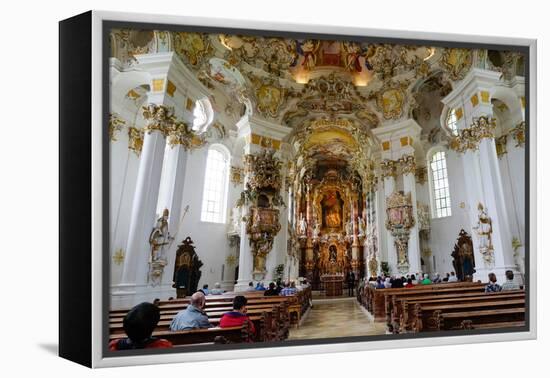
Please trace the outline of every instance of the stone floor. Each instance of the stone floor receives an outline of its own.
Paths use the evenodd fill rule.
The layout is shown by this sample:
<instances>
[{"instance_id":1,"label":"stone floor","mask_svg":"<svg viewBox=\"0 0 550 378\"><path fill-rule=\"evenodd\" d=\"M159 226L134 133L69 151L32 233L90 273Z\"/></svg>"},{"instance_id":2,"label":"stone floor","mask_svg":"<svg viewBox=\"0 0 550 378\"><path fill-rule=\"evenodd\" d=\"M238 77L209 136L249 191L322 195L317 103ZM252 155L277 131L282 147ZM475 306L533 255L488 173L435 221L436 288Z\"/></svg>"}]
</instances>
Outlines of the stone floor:
<instances>
[{"instance_id":1,"label":"stone floor","mask_svg":"<svg viewBox=\"0 0 550 378\"><path fill-rule=\"evenodd\" d=\"M355 298L337 298L339 299L313 300L313 306L302 322L299 328L292 328L290 331L289 339L308 339L338 337L354 336L377 335L385 334L385 324L373 322L359 304Z\"/></svg>"}]
</instances>

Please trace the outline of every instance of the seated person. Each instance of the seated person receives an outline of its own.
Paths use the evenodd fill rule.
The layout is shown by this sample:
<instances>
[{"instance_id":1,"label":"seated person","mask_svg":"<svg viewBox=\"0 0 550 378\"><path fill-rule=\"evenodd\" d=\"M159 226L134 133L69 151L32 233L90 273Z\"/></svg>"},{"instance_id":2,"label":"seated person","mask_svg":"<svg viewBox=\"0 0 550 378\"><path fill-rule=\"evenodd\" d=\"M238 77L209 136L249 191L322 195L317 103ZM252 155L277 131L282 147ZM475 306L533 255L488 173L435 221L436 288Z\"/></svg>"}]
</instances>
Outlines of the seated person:
<instances>
[{"instance_id":1,"label":"seated person","mask_svg":"<svg viewBox=\"0 0 550 378\"><path fill-rule=\"evenodd\" d=\"M265 286L264 286L263 282L258 282L255 288L256 291L262 291L266 290Z\"/></svg>"},{"instance_id":2,"label":"seated person","mask_svg":"<svg viewBox=\"0 0 550 378\"><path fill-rule=\"evenodd\" d=\"M269 285L269 289L264 292L264 296L276 296L279 294L275 284L276 283L272 282Z\"/></svg>"},{"instance_id":3,"label":"seated person","mask_svg":"<svg viewBox=\"0 0 550 378\"><path fill-rule=\"evenodd\" d=\"M255 328L253 323L246 314L247 312L246 305L248 300L243 296L239 295L234 298L233 303L233 311L225 313L220 320L219 326L222 328L236 327L241 326L246 322L248 322L250 334L255 334Z\"/></svg>"},{"instance_id":4,"label":"seated person","mask_svg":"<svg viewBox=\"0 0 550 378\"><path fill-rule=\"evenodd\" d=\"M253 282L249 282L248 287L246 290L247 291L255 291L254 285Z\"/></svg>"},{"instance_id":5,"label":"seated person","mask_svg":"<svg viewBox=\"0 0 550 378\"><path fill-rule=\"evenodd\" d=\"M407 281L407 282L404 287L407 288L414 288L415 285L412 282L412 278L408 278Z\"/></svg>"},{"instance_id":6,"label":"seated person","mask_svg":"<svg viewBox=\"0 0 550 378\"><path fill-rule=\"evenodd\" d=\"M426 274L424 274L424 277L422 281L420 281L420 284L424 285L428 285L433 283L432 282L429 278L429 276L426 272Z\"/></svg>"},{"instance_id":7,"label":"seated person","mask_svg":"<svg viewBox=\"0 0 550 378\"><path fill-rule=\"evenodd\" d=\"M418 284L418 282L415 275L413 274L411 274L411 277L410 277L412 281L413 286L414 285Z\"/></svg>"},{"instance_id":8,"label":"seated person","mask_svg":"<svg viewBox=\"0 0 550 378\"><path fill-rule=\"evenodd\" d=\"M489 273L488 277L489 281L485 288L485 293L490 293L499 292L501 291L501 287L495 282L497 282L497 278L495 274L493 273Z\"/></svg>"},{"instance_id":9,"label":"seated person","mask_svg":"<svg viewBox=\"0 0 550 378\"><path fill-rule=\"evenodd\" d=\"M435 273L435 276L432 281L434 283L441 283L442 281L442 280L439 273Z\"/></svg>"},{"instance_id":10,"label":"seated person","mask_svg":"<svg viewBox=\"0 0 550 378\"><path fill-rule=\"evenodd\" d=\"M509 270L508 269L505 273L506 277L506 282L502 285L501 290L503 291L514 290L518 290L520 289L520 285L516 282L514 282L514 275L513 271Z\"/></svg>"},{"instance_id":11,"label":"seated person","mask_svg":"<svg viewBox=\"0 0 550 378\"><path fill-rule=\"evenodd\" d=\"M297 293L297 289L295 287L295 283L293 282L290 283L286 282L284 288L281 290L280 295L283 296L291 296L296 294Z\"/></svg>"},{"instance_id":12,"label":"seated person","mask_svg":"<svg viewBox=\"0 0 550 378\"><path fill-rule=\"evenodd\" d=\"M210 293L208 288L208 284L204 284L202 290L202 291L205 295L209 295L209 293Z\"/></svg>"},{"instance_id":13,"label":"seated person","mask_svg":"<svg viewBox=\"0 0 550 378\"><path fill-rule=\"evenodd\" d=\"M445 276L442 280L442 282L448 282L450 277L450 274L449 273L445 273Z\"/></svg>"},{"instance_id":14,"label":"seated person","mask_svg":"<svg viewBox=\"0 0 550 378\"><path fill-rule=\"evenodd\" d=\"M210 294L213 295L220 295L224 293L224 291L221 287L220 283L218 282L216 282L214 286L214 289L210 290Z\"/></svg>"},{"instance_id":15,"label":"seated person","mask_svg":"<svg viewBox=\"0 0 550 378\"><path fill-rule=\"evenodd\" d=\"M205 312L203 311L206 302L205 295L201 292L196 292L191 297L190 303L187 308L177 313L170 325L170 330L172 331L189 330L199 328L208 328L212 327Z\"/></svg>"},{"instance_id":16,"label":"seated person","mask_svg":"<svg viewBox=\"0 0 550 378\"><path fill-rule=\"evenodd\" d=\"M160 312L159 308L151 303L144 302L132 308L125 316L123 322L123 327L125 332L128 337L120 339L112 340L109 344L109 351L138 349L161 348L172 348L172 343L168 340L157 338L151 336L160 319Z\"/></svg>"},{"instance_id":17,"label":"seated person","mask_svg":"<svg viewBox=\"0 0 550 378\"><path fill-rule=\"evenodd\" d=\"M448 277L448 282L458 282L458 277L456 276L454 271L453 270L450 274L449 279Z\"/></svg>"}]
</instances>

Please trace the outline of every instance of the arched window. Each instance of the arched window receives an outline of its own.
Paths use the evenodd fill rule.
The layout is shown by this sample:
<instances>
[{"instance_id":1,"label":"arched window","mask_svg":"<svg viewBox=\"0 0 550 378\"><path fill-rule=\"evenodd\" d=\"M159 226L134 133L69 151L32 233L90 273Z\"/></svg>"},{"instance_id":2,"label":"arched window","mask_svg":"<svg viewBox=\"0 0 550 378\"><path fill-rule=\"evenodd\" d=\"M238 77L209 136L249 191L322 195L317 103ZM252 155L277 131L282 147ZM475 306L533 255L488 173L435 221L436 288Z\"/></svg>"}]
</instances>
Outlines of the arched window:
<instances>
[{"instance_id":1,"label":"arched window","mask_svg":"<svg viewBox=\"0 0 550 378\"><path fill-rule=\"evenodd\" d=\"M451 205L446 159L446 155L444 151L439 150L431 155L430 162L429 161L431 177L432 201L432 218L438 218L451 216Z\"/></svg>"},{"instance_id":2,"label":"arched window","mask_svg":"<svg viewBox=\"0 0 550 378\"><path fill-rule=\"evenodd\" d=\"M453 135L458 135L458 120L455 109L451 109L448 113L446 120L446 125Z\"/></svg>"},{"instance_id":3,"label":"arched window","mask_svg":"<svg viewBox=\"0 0 550 378\"><path fill-rule=\"evenodd\" d=\"M201 221L219 223L225 223L226 209L227 186L229 166L229 153L222 145L212 145L208 151L204 184L201 217Z\"/></svg>"}]
</instances>

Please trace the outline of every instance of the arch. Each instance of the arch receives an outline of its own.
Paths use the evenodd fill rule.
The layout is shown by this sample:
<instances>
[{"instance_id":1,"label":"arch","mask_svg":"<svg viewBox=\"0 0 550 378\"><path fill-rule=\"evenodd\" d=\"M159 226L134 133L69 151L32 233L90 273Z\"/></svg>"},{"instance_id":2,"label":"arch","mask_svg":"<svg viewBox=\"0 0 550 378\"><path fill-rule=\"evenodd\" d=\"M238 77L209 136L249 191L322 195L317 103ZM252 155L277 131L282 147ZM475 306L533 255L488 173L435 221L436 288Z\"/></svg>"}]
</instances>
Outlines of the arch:
<instances>
[{"instance_id":1,"label":"arch","mask_svg":"<svg viewBox=\"0 0 550 378\"><path fill-rule=\"evenodd\" d=\"M523 112L521 107L521 103L517 93L511 88L506 87L501 85L495 85L491 90L491 99L499 100L507 106L509 110L510 117L511 119L509 120L511 125L515 125L523 120ZM503 130L504 132L507 130Z\"/></svg>"},{"instance_id":2,"label":"arch","mask_svg":"<svg viewBox=\"0 0 550 378\"><path fill-rule=\"evenodd\" d=\"M442 146L434 146L428 150L426 157L428 170L428 178L431 214L432 218L440 218L447 217L452 215L451 208L451 203L450 188L448 179L447 162L447 149Z\"/></svg>"},{"instance_id":3,"label":"arch","mask_svg":"<svg viewBox=\"0 0 550 378\"><path fill-rule=\"evenodd\" d=\"M208 149L206 161L201 212L201 221L205 222L220 223L225 223L226 221L229 173L230 161L230 153L227 147L222 144L212 144Z\"/></svg>"}]
</instances>

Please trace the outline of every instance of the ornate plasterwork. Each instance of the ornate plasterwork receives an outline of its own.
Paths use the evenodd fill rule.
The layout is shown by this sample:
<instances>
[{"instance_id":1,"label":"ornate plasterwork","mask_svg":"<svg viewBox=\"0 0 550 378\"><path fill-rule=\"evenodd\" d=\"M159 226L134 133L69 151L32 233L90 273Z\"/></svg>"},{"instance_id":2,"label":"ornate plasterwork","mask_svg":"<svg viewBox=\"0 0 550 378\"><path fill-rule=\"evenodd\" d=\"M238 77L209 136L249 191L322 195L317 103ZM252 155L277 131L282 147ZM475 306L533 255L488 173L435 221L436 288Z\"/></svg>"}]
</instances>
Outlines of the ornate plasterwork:
<instances>
[{"instance_id":1,"label":"ornate plasterwork","mask_svg":"<svg viewBox=\"0 0 550 378\"><path fill-rule=\"evenodd\" d=\"M441 64L445 69L452 81L462 80L470 69L472 65L472 49L456 48L444 49L441 60Z\"/></svg>"},{"instance_id":2,"label":"ornate plasterwork","mask_svg":"<svg viewBox=\"0 0 550 378\"><path fill-rule=\"evenodd\" d=\"M201 33L177 32L174 35L174 50L183 60L194 66L199 66L213 51L213 49L208 34Z\"/></svg>"},{"instance_id":3,"label":"ornate plasterwork","mask_svg":"<svg viewBox=\"0 0 550 378\"><path fill-rule=\"evenodd\" d=\"M134 152L138 157L140 156L143 145L144 135L144 131L145 130L134 127L128 127L128 149Z\"/></svg>"},{"instance_id":4,"label":"ornate plasterwork","mask_svg":"<svg viewBox=\"0 0 550 378\"><path fill-rule=\"evenodd\" d=\"M485 138L493 138L495 137L494 133L496 128L496 119L485 116L474 118L472 125L468 128L459 130L459 135L453 136L449 144L450 148L460 153L462 153L468 150L476 150L478 147L481 140Z\"/></svg>"},{"instance_id":5,"label":"ornate plasterwork","mask_svg":"<svg viewBox=\"0 0 550 378\"><path fill-rule=\"evenodd\" d=\"M525 143L525 121L523 121L520 123L514 128L509 131L509 134L513 137L516 142L516 147L524 147Z\"/></svg>"},{"instance_id":6,"label":"ornate plasterwork","mask_svg":"<svg viewBox=\"0 0 550 378\"><path fill-rule=\"evenodd\" d=\"M485 265L488 267L494 266L494 248L492 242L492 232L493 234L492 220L489 216L487 210L482 203L478 203L478 219L477 224L472 228L476 231L478 238L478 247L479 251L483 257Z\"/></svg>"},{"instance_id":7,"label":"ornate plasterwork","mask_svg":"<svg viewBox=\"0 0 550 378\"><path fill-rule=\"evenodd\" d=\"M508 135L505 134L497 138L495 138L495 144L497 156L500 158L505 154L508 152L507 149L507 139Z\"/></svg>"},{"instance_id":8,"label":"ornate plasterwork","mask_svg":"<svg viewBox=\"0 0 550 378\"><path fill-rule=\"evenodd\" d=\"M386 227L394 238L394 242L397 254L397 264L398 270L402 273L407 272L409 268L408 249L408 244L410 229L415 226L415 221L411 197L411 193L405 194L395 191L386 198L386 210L387 216L386 223Z\"/></svg>"},{"instance_id":9,"label":"ornate plasterwork","mask_svg":"<svg viewBox=\"0 0 550 378\"><path fill-rule=\"evenodd\" d=\"M401 169L401 171L403 175L408 174L415 174L416 170L416 161L414 156L412 155L405 155L398 159L398 162Z\"/></svg>"},{"instance_id":10,"label":"ornate plasterwork","mask_svg":"<svg viewBox=\"0 0 550 378\"><path fill-rule=\"evenodd\" d=\"M422 166L424 167L417 167L415 173L416 181L418 184L423 185L427 182L428 175L428 171L426 166Z\"/></svg>"},{"instance_id":11,"label":"ornate plasterwork","mask_svg":"<svg viewBox=\"0 0 550 378\"><path fill-rule=\"evenodd\" d=\"M257 154L249 154L244 156L245 172L248 176L247 186L249 186L251 190L259 190L267 188L276 191L280 190L282 183L281 170L282 162L274 156L274 151L266 149Z\"/></svg>"},{"instance_id":12,"label":"ornate plasterwork","mask_svg":"<svg viewBox=\"0 0 550 378\"><path fill-rule=\"evenodd\" d=\"M236 166L231 166L230 171L230 180L233 184L235 186L243 184L244 176L244 169Z\"/></svg>"},{"instance_id":13,"label":"ornate plasterwork","mask_svg":"<svg viewBox=\"0 0 550 378\"><path fill-rule=\"evenodd\" d=\"M118 114L114 113L110 113L109 116L109 125L108 123L109 131L109 137L112 142L117 141L117 135L123 128L126 122L119 117Z\"/></svg>"},{"instance_id":14,"label":"ornate plasterwork","mask_svg":"<svg viewBox=\"0 0 550 378\"><path fill-rule=\"evenodd\" d=\"M395 177L397 174L397 166L395 161L386 159L381 162L380 163L380 176L384 179L388 177Z\"/></svg>"},{"instance_id":15,"label":"ornate plasterwork","mask_svg":"<svg viewBox=\"0 0 550 378\"><path fill-rule=\"evenodd\" d=\"M252 81L256 102L256 109L260 114L274 118L278 117L280 109L286 100L288 90L280 85L276 81L271 79L254 77Z\"/></svg>"},{"instance_id":16,"label":"ornate plasterwork","mask_svg":"<svg viewBox=\"0 0 550 378\"><path fill-rule=\"evenodd\" d=\"M385 119L399 119L403 113L403 110L406 99L406 89L410 83L409 81L396 82L392 81L387 81L384 85L376 94L376 104L379 111L381 111Z\"/></svg>"},{"instance_id":17,"label":"ornate plasterwork","mask_svg":"<svg viewBox=\"0 0 550 378\"><path fill-rule=\"evenodd\" d=\"M176 121L173 108L162 105L152 104L147 105L142 107L143 117L147 122L146 126L144 127L144 131L150 134L155 131L158 131L165 135L166 135Z\"/></svg>"}]
</instances>

